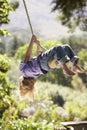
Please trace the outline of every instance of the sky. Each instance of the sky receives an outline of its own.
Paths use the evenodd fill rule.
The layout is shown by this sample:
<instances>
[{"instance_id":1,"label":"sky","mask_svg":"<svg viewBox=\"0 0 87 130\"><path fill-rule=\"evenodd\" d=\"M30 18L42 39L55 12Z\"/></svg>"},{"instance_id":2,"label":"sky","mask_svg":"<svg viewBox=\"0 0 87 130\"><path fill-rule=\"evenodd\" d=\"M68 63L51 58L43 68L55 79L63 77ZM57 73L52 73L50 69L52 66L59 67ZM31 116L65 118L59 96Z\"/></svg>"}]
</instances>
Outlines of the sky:
<instances>
[{"instance_id":1,"label":"sky","mask_svg":"<svg viewBox=\"0 0 87 130\"><path fill-rule=\"evenodd\" d=\"M63 36L67 35L67 30L68 30L67 28L62 26L58 20L56 19L57 13L57 12L52 13L51 10L53 6L51 3L53 1L49 0L25 0L26 2L26 3L28 10L32 25L34 31L35 30L36 30L40 32L41 36L42 36L48 39L52 39L60 37L61 35ZM14 12L11 12L9 16L9 17L11 21L10 21L9 25L6 26L10 27L18 27L26 29L30 29L27 18L25 11L24 5L23 4L23 0L19 0L20 5L18 9Z\"/></svg>"}]
</instances>

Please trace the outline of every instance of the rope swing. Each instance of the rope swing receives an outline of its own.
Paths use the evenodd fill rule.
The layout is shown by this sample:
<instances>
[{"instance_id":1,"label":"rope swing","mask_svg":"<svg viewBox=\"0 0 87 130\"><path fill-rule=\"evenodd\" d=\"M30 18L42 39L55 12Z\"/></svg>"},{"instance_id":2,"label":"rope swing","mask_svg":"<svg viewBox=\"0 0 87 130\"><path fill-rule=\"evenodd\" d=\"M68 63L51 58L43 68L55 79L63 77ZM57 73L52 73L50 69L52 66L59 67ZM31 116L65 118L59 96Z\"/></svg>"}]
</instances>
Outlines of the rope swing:
<instances>
[{"instance_id":1,"label":"rope swing","mask_svg":"<svg viewBox=\"0 0 87 130\"><path fill-rule=\"evenodd\" d=\"M25 0L23 0L24 5L27 17L28 21L31 31L32 35L35 34L33 32L33 28L32 27L30 18L26 4Z\"/></svg>"},{"instance_id":2,"label":"rope swing","mask_svg":"<svg viewBox=\"0 0 87 130\"><path fill-rule=\"evenodd\" d=\"M27 17L30 28L32 35L34 34L31 22L28 10L26 4L25 0L23 0L24 7L26 12ZM42 49L46 51L47 49L40 45L39 45Z\"/></svg>"}]
</instances>

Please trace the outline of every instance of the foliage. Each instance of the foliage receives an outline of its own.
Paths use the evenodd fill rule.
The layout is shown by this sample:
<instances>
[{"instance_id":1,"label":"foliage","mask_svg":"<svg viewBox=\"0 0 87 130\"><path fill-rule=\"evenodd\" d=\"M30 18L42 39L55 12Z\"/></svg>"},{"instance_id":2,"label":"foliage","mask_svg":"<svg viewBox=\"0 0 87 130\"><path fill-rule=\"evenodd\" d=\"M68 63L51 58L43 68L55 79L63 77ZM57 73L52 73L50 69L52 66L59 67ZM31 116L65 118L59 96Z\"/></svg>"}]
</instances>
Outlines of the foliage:
<instances>
[{"instance_id":1,"label":"foliage","mask_svg":"<svg viewBox=\"0 0 87 130\"><path fill-rule=\"evenodd\" d=\"M86 68L87 62L87 50L86 49L82 49L79 53L78 51L79 58L80 56L80 61L83 67L87 70Z\"/></svg>"},{"instance_id":2,"label":"foliage","mask_svg":"<svg viewBox=\"0 0 87 130\"><path fill-rule=\"evenodd\" d=\"M5 55L0 55L0 118L4 119L4 121L8 120L11 113L9 112L11 112L10 108L14 107L16 103L15 102L10 96L11 94L11 92L14 88L12 83L10 82L9 81L7 77L6 73L8 70L10 66L10 65L9 61L10 62L9 58ZM5 119L4 116L6 111L8 111L8 114L9 116L6 117L5 115Z\"/></svg>"},{"instance_id":3,"label":"foliage","mask_svg":"<svg viewBox=\"0 0 87 130\"><path fill-rule=\"evenodd\" d=\"M62 83L63 86L67 86L65 85L70 86L71 84L71 82L72 78L68 77L65 75L63 73L61 68L57 69L54 69L42 77L38 78L42 81L48 81L52 83L52 84L55 83L61 85Z\"/></svg>"},{"instance_id":4,"label":"foliage","mask_svg":"<svg viewBox=\"0 0 87 130\"><path fill-rule=\"evenodd\" d=\"M25 100L20 101L19 99L20 108L22 107L22 109L20 109L20 115L18 119L18 116L15 120L15 114L14 114L13 118L8 118L10 119L7 123L3 121L2 129L7 130L25 130L29 129L34 130L32 129L39 130L53 130L53 129L56 124L59 128L61 120L62 121L75 121L86 120L87 118L87 99L86 101L87 95L87 89L84 88L81 92L80 90L77 91L71 88L55 85L53 85L47 82L48 83L37 82L36 84L36 88L38 92L36 94L36 99L32 103L27 100L26 103L25 107L23 107ZM57 104L54 104L53 100L52 102L52 95L56 96L55 93L58 93L65 101L63 106L61 107L58 105L58 102L56 102ZM11 107L10 111L12 112L13 109ZM17 115L17 111L15 112ZM15 109L17 110L17 108ZM8 117L7 115L6 117ZM9 111L8 112L9 114Z\"/></svg>"},{"instance_id":5,"label":"foliage","mask_svg":"<svg viewBox=\"0 0 87 130\"><path fill-rule=\"evenodd\" d=\"M9 21L8 17L9 11L12 11L12 8L8 2L8 0L1 0L0 3L0 25L3 23L8 23Z\"/></svg>"},{"instance_id":6,"label":"foliage","mask_svg":"<svg viewBox=\"0 0 87 130\"><path fill-rule=\"evenodd\" d=\"M16 100L18 100L18 104L20 105L15 105L15 103L11 103L11 106L5 111L3 115L1 128L5 130L21 130L21 129L25 130L29 129L33 130L34 129L39 130L37 129L44 130L49 130L53 129L55 125L58 125L58 128L61 121L78 121L86 119L87 115L87 99L86 101L87 95L87 89L79 90L77 91L71 88L61 86L53 84L46 82L47 83L41 82L37 82L35 88L36 86L36 89L37 93L36 93L34 102L31 103L28 98L30 97L27 97L27 98L23 100L19 100L16 95L15 101ZM59 106L60 102L58 99L60 95L64 101L64 103L61 108L61 106ZM56 99L56 103L55 101L54 99ZM54 104L55 103L57 104Z\"/></svg>"},{"instance_id":7,"label":"foliage","mask_svg":"<svg viewBox=\"0 0 87 130\"><path fill-rule=\"evenodd\" d=\"M10 82L14 83L14 85L18 86L18 81L20 76L19 69L19 62L15 61L14 62L14 58L10 58L11 62L10 63L10 68L7 73L7 75L9 79Z\"/></svg>"},{"instance_id":8,"label":"foliage","mask_svg":"<svg viewBox=\"0 0 87 130\"><path fill-rule=\"evenodd\" d=\"M44 98L45 100L44 104L46 105L46 108L44 109L49 108L48 109L49 112L51 108L53 107L56 108L51 110L56 110L55 111L55 112L59 112L57 113L55 115L54 121L55 119L55 122L57 118L57 120L62 121L68 121L66 120L70 121L70 120L72 121L79 120L77 121L81 120L85 120L87 117L87 108L86 110L87 104L87 96L86 92L87 94L87 90L82 84L82 90L81 88L80 90L78 85L78 90L62 86L52 84L48 83L43 83L43 86L41 86L41 84L37 86L38 88L36 89L40 89L38 91L40 97L38 97L44 100ZM53 106L55 105L52 106L52 101L51 104L49 103L51 102L47 103L48 104L49 104L48 108L47 105L46 104L47 97L46 100L45 97L52 96L51 99L53 99L53 94L55 98L56 96L56 94L62 97L63 100L64 98L64 102L65 100L63 107L62 105L62 109L60 106ZM58 104L59 103L58 96L56 99L56 104ZM58 114L59 114L59 118L60 117L58 120ZM40 93L43 92L42 94ZM50 112L53 113L52 111ZM52 116L51 114L50 117ZM57 114L57 116L56 115Z\"/></svg>"},{"instance_id":9,"label":"foliage","mask_svg":"<svg viewBox=\"0 0 87 130\"><path fill-rule=\"evenodd\" d=\"M25 56L27 48L28 48L28 45L27 44L25 45L21 47L20 46L15 55L16 60L20 59L23 60Z\"/></svg>"},{"instance_id":10,"label":"foliage","mask_svg":"<svg viewBox=\"0 0 87 130\"><path fill-rule=\"evenodd\" d=\"M0 35L7 36L5 35L10 35L10 34L7 30L3 29L0 29Z\"/></svg>"},{"instance_id":11,"label":"foliage","mask_svg":"<svg viewBox=\"0 0 87 130\"><path fill-rule=\"evenodd\" d=\"M18 5L16 1L14 6L14 2L10 3L9 4L8 0L0 0L0 25L5 24L6 24L10 21L8 17L10 11L12 11L18 7L17 5ZM8 33L6 30L0 29L0 35L7 35ZM12 3L13 3L13 4L12 5ZM16 5L16 6L15 7L15 5Z\"/></svg>"},{"instance_id":12,"label":"foliage","mask_svg":"<svg viewBox=\"0 0 87 130\"><path fill-rule=\"evenodd\" d=\"M7 125L2 127L2 129L7 130L53 130L53 123L47 123L47 121L45 120L41 122L37 122L39 121L35 122L30 119L32 118L28 119L20 120L20 119L9 122Z\"/></svg>"},{"instance_id":13,"label":"foliage","mask_svg":"<svg viewBox=\"0 0 87 130\"><path fill-rule=\"evenodd\" d=\"M63 107L63 106L65 102L62 96L58 94L60 93L56 92L54 96L54 94L51 94L52 102L53 100L54 104L58 104L59 106Z\"/></svg>"},{"instance_id":14,"label":"foliage","mask_svg":"<svg viewBox=\"0 0 87 130\"><path fill-rule=\"evenodd\" d=\"M87 30L87 17L86 10L87 2L84 0L79 0L81 1L77 0L72 0L74 1L68 0L67 1L61 0L54 0L52 1L53 7L52 11L54 11L58 10L59 16L58 18L61 20L62 24L68 26L69 28L73 28L74 29L78 26L80 26L82 29Z\"/></svg>"},{"instance_id":15,"label":"foliage","mask_svg":"<svg viewBox=\"0 0 87 130\"><path fill-rule=\"evenodd\" d=\"M82 78L77 74L74 76L73 77L71 83L74 89L77 90L83 90L84 87L86 87L86 83L84 82L83 81L84 78Z\"/></svg>"},{"instance_id":16,"label":"foliage","mask_svg":"<svg viewBox=\"0 0 87 130\"><path fill-rule=\"evenodd\" d=\"M87 87L87 72L86 74L87 70L87 49L82 49L78 54L80 58L80 63L83 67L85 71L85 73L81 75L80 76Z\"/></svg>"},{"instance_id":17,"label":"foliage","mask_svg":"<svg viewBox=\"0 0 87 130\"><path fill-rule=\"evenodd\" d=\"M73 120L78 120L76 121L80 120L78 121L82 120L86 120L87 118L87 105L85 104L84 106L84 103L79 103L79 101L77 100L73 101L68 101L66 102L64 107L69 114L69 118L68 116L69 119L67 119L72 121ZM85 98L86 98L86 97L85 96Z\"/></svg>"},{"instance_id":18,"label":"foliage","mask_svg":"<svg viewBox=\"0 0 87 130\"><path fill-rule=\"evenodd\" d=\"M6 73L8 70L10 66L10 63L9 65L10 60L6 55L2 56L4 55L0 55L0 71Z\"/></svg>"}]
</instances>

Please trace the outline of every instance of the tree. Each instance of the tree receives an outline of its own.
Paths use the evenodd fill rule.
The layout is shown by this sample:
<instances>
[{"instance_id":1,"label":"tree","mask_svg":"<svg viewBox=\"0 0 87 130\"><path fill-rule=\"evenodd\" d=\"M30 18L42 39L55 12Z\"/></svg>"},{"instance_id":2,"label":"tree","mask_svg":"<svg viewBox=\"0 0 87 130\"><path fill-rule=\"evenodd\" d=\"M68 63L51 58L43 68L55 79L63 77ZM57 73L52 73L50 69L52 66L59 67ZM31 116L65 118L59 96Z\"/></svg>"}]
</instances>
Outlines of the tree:
<instances>
[{"instance_id":1,"label":"tree","mask_svg":"<svg viewBox=\"0 0 87 130\"><path fill-rule=\"evenodd\" d=\"M62 24L68 26L69 28L73 28L74 30L78 25L81 29L86 30L87 30L87 1L85 0L53 0L52 3L53 4L54 4L52 11L54 11L58 10L59 16L58 18L61 20Z\"/></svg>"},{"instance_id":2,"label":"tree","mask_svg":"<svg viewBox=\"0 0 87 130\"><path fill-rule=\"evenodd\" d=\"M12 104L13 100L10 95L11 95L11 90L13 90L13 86L11 82L10 83L7 77L7 74L6 74L10 67L10 59L5 55L1 55L0 53L0 117L1 119L4 113L9 107L10 105L11 107L11 102Z\"/></svg>"},{"instance_id":3,"label":"tree","mask_svg":"<svg viewBox=\"0 0 87 130\"><path fill-rule=\"evenodd\" d=\"M10 65L10 60L6 55L1 55L0 53L0 121L9 121L9 119L14 117L17 115L13 116L14 115L15 111L13 108L16 107L16 104L14 100L11 96L11 92L14 88L12 83L8 81L10 80L8 79L7 74L8 69L9 71ZM18 6L17 1L14 5L14 2L9 3L8 0L0 0L0 27L2 24L6 24L10 21L8 17L10 11L11 11L15 10ZM3 43L2 42L1 40L0 42L0 48L1 46L0 52L3 54L4 52L5 47ZM6 35L8 32L6 30L0 29L0 35ZM2 124L4 125L3 122ZM13 112L13 115L12 114Z\"/></svg>"},{"instance_id":4,"label":"tree","mask_svg":"<svg viewBox=\"0 0 87 130\"><path fill-rule=\"evenodd\" d=\"M19 5L19 3L17 2L13 2L9 3L8 0L0 0L0 27L2 24L6 24L10 21L8 17L9 16L9 12L15 10ZM2 35L6 35L7 33L7 31L2 29L0 29L0 34Z\"/></svg>"}]
</instances>

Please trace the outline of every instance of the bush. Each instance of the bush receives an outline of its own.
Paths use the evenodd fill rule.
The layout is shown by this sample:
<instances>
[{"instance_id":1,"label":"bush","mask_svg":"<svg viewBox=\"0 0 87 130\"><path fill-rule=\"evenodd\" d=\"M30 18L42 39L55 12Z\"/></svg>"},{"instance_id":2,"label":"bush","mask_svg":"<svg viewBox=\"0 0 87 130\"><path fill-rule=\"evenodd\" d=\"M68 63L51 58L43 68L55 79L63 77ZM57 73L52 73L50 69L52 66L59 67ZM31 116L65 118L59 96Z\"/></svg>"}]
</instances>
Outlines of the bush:
<instances>
[{"instance_id":1,"label":"bush","mask_svg":"<svg viewBox=\"0 0 87 130\"><path fill-rule=\"evenodd\" d=\"M0 55L0 71L6 73L8 70L10 66L10 62L9 64L10 60L6 55Z\"/></svg>"},{"instance_id":2,"label":"bush","mask_svg":"<svg viewBox=\"0 0 87 130\"><path fill-rule=\"evenodd\" d=\"M80 74L80 76L86 86L87 88L87 72L86 74L87 68L87 49L82 49L78 54L78 55L80 58L80 63L83 68L84 68L85 72L86 73Z\"/></svg>"},{"instance_id":3,"label":"bush","mask_svg":"<svg viewBox=\"0 0 87 130\"><path fill-rule=\"evenodd\" d=\"M3 117L5 110L6 112L7 108L8 110L11 105L12 103L13 105L13 101L11 97L10 98L11 92L14 88L13 85L13 84L8 81L5 73L0 72L0 118L2 118L2 115Z\"/></svg>"},{"instance_id":4,"label":"bush","mask_svg":"<svg viewBox=\"0 0 87 130\"><path fill-rule=\"evenodd\" d=\"M19 120L14 120L10 122L7 124L5 125L7 126L3 126L2 129L7 130L53 130L53 123L51 123L53 122L49 123L45 120L41 122L37 122L39 121L35 122L31 119L26 119L22 120L18 119Z\"/></svg>"},{"instance_id":5,"label":"bush","mask_svg":"<svg viewBox=\"0 0 87 130\"><path fill-rule=\"evenodd\" d=\"M1 119L8 120L5 118L11 118L8 116L12 116L11 110L8 109L15 107L15 103L16 104L14 100L12 99L11 94L11 93L14 88L13 84L10 82L9 81L7 75L7 73L6 73L10 67L10 62L9 64L10 59L5 55L0 55L0 118L3 118ZM6 111L10 112L9 113L9 114L5 116L5 113L8 113Z\"/></svg>"}]
</instances>

